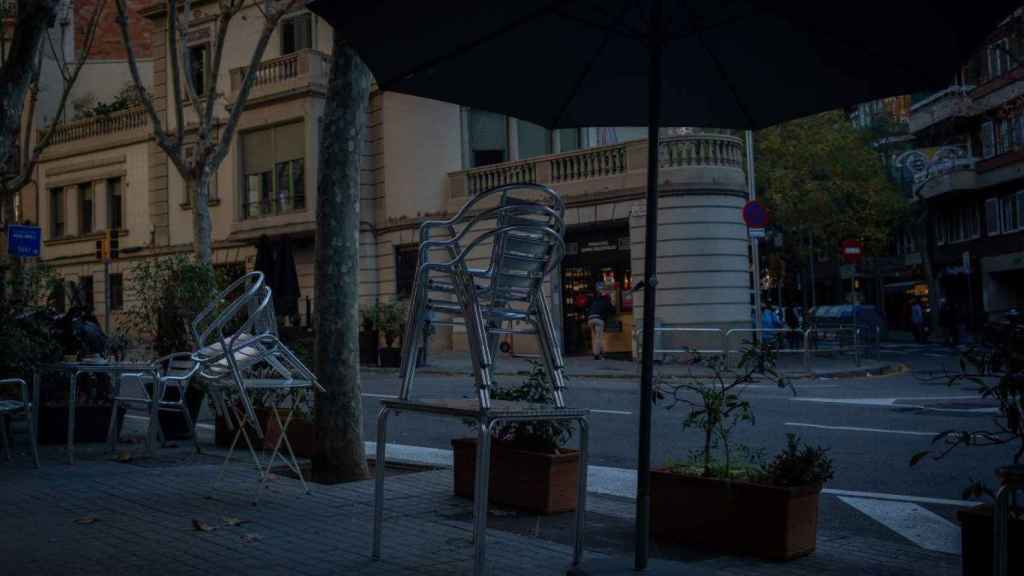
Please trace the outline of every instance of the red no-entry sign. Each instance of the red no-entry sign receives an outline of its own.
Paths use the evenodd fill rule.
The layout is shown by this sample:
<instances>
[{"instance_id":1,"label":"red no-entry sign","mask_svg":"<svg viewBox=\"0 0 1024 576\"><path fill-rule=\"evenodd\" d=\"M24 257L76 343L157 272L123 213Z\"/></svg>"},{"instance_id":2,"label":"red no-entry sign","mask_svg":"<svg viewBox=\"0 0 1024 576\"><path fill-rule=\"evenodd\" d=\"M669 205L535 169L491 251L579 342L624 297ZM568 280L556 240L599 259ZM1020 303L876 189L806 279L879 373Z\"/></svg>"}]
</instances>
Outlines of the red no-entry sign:
<instances>
[{"instance_id":1,"label":"red no-entry sign","mask_svg":"<svg viewBox=\"0 0 1024 576\"><path fill-rule=\"evenodd\" d=\"M768 213L764 206L754 199L746 203L742 210L742 216L745 223L749 228L763 228L767 225L768 217Z\"/></svg>"},{"instance_id":2,"label":"red no-entry sign","mask_svg":"<svg viewBox=\"0 0 1024 576\"><path fill-rule=\"evenodd\" d=\"M854 264L860 262L863 257L863 245L861 242L854 240L844 240L842 243L842 258L849 264Z\"/></svg>"}]
</instances>

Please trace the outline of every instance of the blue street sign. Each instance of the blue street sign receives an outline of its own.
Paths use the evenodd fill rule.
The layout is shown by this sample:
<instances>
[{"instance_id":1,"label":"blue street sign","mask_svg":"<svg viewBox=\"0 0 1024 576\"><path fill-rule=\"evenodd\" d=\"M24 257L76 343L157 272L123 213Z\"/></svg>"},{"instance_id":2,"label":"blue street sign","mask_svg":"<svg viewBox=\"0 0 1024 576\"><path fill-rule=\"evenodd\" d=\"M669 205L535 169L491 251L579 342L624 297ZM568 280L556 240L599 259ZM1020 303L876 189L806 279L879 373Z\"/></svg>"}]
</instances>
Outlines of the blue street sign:
<instances>
[{"instance_id":1,"label":"blue street sign","mask_svg":"<svg viewBox=\"0 0 1024 576\"><path fill-rule=\"evenodd\" d=\"M41 243L41 230L39 226L16 225L8 225L8 254L12 256L27 257L36 257L40 255Z\"/></svg>"}]
</instances>

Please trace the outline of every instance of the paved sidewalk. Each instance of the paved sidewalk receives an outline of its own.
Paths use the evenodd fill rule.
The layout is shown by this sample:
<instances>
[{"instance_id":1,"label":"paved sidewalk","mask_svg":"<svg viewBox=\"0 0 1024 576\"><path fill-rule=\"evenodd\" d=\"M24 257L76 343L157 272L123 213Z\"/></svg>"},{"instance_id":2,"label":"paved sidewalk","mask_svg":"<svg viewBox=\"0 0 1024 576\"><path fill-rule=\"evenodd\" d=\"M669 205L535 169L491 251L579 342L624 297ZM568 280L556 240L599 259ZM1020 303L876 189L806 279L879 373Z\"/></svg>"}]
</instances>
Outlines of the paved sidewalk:
<instances>
[{"instance_id":1,"label":"paved sidewalk","mask_svg":"<svg viewBox=\"0 0 1024 576\"><path fill-rule=\"evenodd\" d=\"M14 463L0 463L0 557L8 574L301 574L433 575L468 574L471 570L471 504L452 495L451 471L446 469L395 475L387 480L383 561L369 560L373 486L371 480L332 486L311 485L311 495L302 494L297 480L277 476L257 506L252 503L255 472L242 461L228 470L221 488L213 487L220 460L219 453L194 457L188 447L161 449L156 457L116 463L99 445L81 446L78 465L65 465L60 447L44 448L42 469L34 470L21 445ZM655 556L677 563L677 574L752 575L892 575L951 576L960 572L958 556L927 551L898 538L883 539L820 531L817 553L785 564L705 554L675 546L655 547ZM563 575L570 558L572 514L539 517L491 508L488 557L495 575ZM632 501L591 494L587 518L587 557L627 556L631 547ZM196 521L211 527L211 531L196 530Z\"/></svg>"},{"instance_id":2,"label":"paved sidewalk","mask_svg":"<svg viewBox=\"0 0 1024 576\"><path fill-rule=\"evenodd\" d=\"M872 357L862 357L858 363L853 355L820 353L815 355L808 366L804 365L803 355L798 353L782 353L777 357L777 370L792 377L809 378L829 378L860 377L890 373L903 369L900 364L883 359L879 360ZM639 377L639 363L625 360L606 359L596 360L589 356L573 356L566 359L566 373L572 377L609 378L626 379ZM418 369L418 373L449 375L454 374L471 374L470 358L466 352L444 352L429 355L426 366ZM496 372L500 375L513 375L526 373L530 368L528 359L499 353L496 363ZM656 365L656 374L673 377L683 376L689 373L704 374L708 370L691 366L667 358ZM362 367L366 370L378 372L394 372L395 369Z\"/></svg>"}]
</instances>

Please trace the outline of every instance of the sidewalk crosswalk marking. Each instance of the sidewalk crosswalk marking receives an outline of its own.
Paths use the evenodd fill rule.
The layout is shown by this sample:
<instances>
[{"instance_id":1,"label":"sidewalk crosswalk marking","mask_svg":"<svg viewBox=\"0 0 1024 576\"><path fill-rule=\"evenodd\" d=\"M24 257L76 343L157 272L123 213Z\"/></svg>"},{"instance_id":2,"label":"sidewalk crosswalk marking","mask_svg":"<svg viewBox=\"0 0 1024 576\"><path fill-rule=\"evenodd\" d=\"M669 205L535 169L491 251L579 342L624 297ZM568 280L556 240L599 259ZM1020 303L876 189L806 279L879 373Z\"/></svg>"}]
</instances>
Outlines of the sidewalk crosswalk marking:
<instances>
[{"instance_id":1,"label":"sidewalk crosswalk marking","mask_svg":"<svg viewBox=\"0 0 1024 576\"><path fill-rule=\"evenodd\" d=\"M915 503L890 501L840 496L840 500L875 520L921 547L929 550L959 555L961 551L960 528L947 520Z\"/></svg>"}]
</instances>

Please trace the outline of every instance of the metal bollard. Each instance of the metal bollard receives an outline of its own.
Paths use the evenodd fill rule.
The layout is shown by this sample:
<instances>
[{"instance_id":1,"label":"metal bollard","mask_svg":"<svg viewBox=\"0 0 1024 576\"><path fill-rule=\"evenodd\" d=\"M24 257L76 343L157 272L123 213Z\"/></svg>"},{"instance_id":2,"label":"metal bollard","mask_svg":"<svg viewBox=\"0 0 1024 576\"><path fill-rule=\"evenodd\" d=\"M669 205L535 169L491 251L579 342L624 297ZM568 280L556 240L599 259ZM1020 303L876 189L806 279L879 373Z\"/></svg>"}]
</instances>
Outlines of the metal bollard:
<instances>
[{"instance_id":1,"label":"metal bollard","mask_svg":"<svg viewBox=\"0 0 1024 576\"><path fill-rule=\"evenodd\" d=\"M859 344L859 337L860 329L855 327L853 330L853 344L855 360L855 365L860 368L861 365L861 352Z\"/></svg>"}]
</instances>

